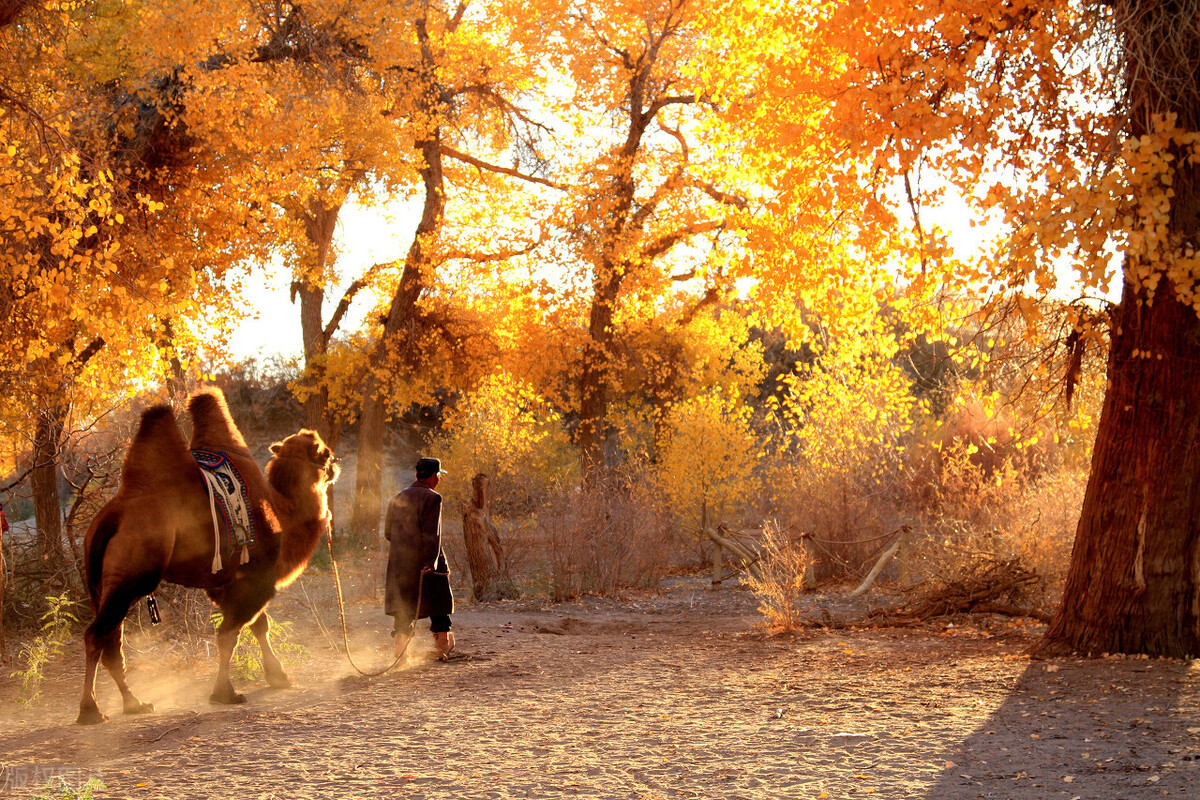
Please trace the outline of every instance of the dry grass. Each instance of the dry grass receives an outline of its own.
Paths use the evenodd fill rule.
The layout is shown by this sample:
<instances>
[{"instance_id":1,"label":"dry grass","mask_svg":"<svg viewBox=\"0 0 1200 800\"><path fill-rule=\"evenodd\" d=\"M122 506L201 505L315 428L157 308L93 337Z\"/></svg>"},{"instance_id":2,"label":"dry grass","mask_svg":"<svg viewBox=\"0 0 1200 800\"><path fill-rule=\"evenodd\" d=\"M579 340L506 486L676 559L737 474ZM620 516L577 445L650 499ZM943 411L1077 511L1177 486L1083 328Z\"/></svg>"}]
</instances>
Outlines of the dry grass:
<instances>
[{"instance_id":1,"label":"dry grass","mask_svg":"<svg viewBox=\"0 0 1200 800\"><path fill-rule=\"evenodd\" d=\"M959 467L943 485L936 502L924 510L921 533L903 559L911 580L947 580L964 573L982 558L997 561L1014 561L1039 577L1038 586L1029 590L1031 604L1048 611L1061 595L1086 481L1086 472L1079 468L1063 467L1054 472L1031 474L1007 464L991 474Z\"/></svg>"},{"instance_id":2,"label":"dry grass","mask_svg":"<svg viewBox=\"0 0 1200 800\"><path fill-rule=\"evenodd\" d=\"M803 625L802 598L809 589L807 578L813 561L809 544L800 537L790 536L773 521L769 521L763 525L760 567L762 576L761 580L748 574L747 579L751 588L760 598L759 610L763 613L767 625L772 628L787 630L799 628Z\"/></svg>"},{"instance_id":3,"label":"dry grass","mask_svg":"<svg viewBox=\"0 0 1200 800\"><path fill-rule=\"evenodd\" d=\"M653 586L668 571L673 542L667 517L659 511L654 499L635 489L591 494L578 493L564 500L547 515L541 518L535 531L533 552L545 559L530 565L535 577L534 586L558 602L585 594L612 594L622 588Z\"/></svg>"},{"instance_id":4,"label":"dry grass","mask_svg":"<svg viewBox=\"0 0 1200 800\"><path fill-rule=\"evenodd\" d=\"M764 579L753 584L769 626L786 629L801 626L800 602L807 588L804 575L812 567L818 580L857 583L875 563L881 550L891 543L887 533L907 524L912 531L907 543L877 581L877 585L916 591L959 582L971 576L981 563L1006 563L1032 578L1022 583L1022 605L1038 614L1051 614L1062 592L1087 476L1085 463L1034 463L1030 458L1009 458L985 465L966 456L942 460L936 472L909 470L903 483L896 477L890 484L867 475L797 475L791 503L783 510L785 526L768 526L764 532ZM810 551L798 535L807 534Z\"/></svg>"}]
</instances>

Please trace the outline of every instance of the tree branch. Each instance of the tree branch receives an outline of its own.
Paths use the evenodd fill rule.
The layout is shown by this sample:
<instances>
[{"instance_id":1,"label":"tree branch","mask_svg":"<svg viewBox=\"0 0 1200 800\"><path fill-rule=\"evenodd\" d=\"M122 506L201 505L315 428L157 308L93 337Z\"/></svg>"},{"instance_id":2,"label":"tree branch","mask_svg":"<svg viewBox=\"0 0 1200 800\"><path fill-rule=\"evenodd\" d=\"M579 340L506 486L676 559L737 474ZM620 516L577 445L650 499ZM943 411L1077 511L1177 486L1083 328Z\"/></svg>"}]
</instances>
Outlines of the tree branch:
<instances>
[{"instance_id":1,"label":"tree branch","mask_svg":"<svg viewBox=\"0 0 1200 800\"><path fill-rule=\"evenodd\" d=\"M743 196L725 192L715 187L711 184L697 179L689 179L689 185L701 191L717 202L744 210L748 209L749 203Z\"/></svg>"},{"instance_id":2,"label":"tree branch","mask_svg":"<svg viewBox=\"0 0 1200 800\"><path fill-rule=\"evenodd\" d=\"M376 272L385 267L390 266L393 262L381 262L373 265L359 278L354 281L345 291L322 334L326 344L330 341L338 328L354 297L357 293L368 285Z\"/></svg>"},{"instance_id":3,"label":"tree branch","mask_svg":"<svg viewBox=\"0 0 1200 800\"><path fill-rule=\"evenodd\" d=\"M641 250L641 257L646 261L652 260L664 254L678 244L692 237L706 232L723 229L725 225L724 220L711 220L708 221L685 226L661 237L651 244Z\"/></svg>"},{"instance_id":4,"label":"tree branch","mask_svg":"<svg viewBox=\"0 0 1200 800\"><path fill-rule=\"evenodd\" d=\"M445 255L446 260L455 259L464 259L482 263L502 261L518 256L530 253L543 243L548 238L544 230L538 240L523 248L502 250L491 253L485 253L457 250L450 251Z\"/></svg>"},{"instance_id":5,"label":"tree branch","mask_svg":"<svg viewBox=\"0 0 1200 800\"><path fill-rule=\"evenodd\" d=\"M645 112L645 118L650 119L657 115L657 113L667 106L677 104L694 104L697 100L697 96L693 93L690 94L674 96L662 97L654 101Z\"/></svg>"},{"instance_id":6,"label":"tree branch","mask_svg":"<svg viewBox=\"0 0 1200 800\"><path fill-rule=\"evenodd\" d=\"M721 293L716 286L708 288L703 296L690 308L681 316L679 323L679 327L684 327L690 324L701 311L706 308L713 305L720 299Z\"/></svg>"},{"instance_id":7,"label":"tree branch","mask_svg":"<svg viewBox=\"0 0 1200 800\"><path fill-rule=\"evenodd\" d=\"M476 94L492 100L502 112L508 114L529 126L549 133L550 128L545 124L530 117L520 108L497 92L494 87L486 84L468 84L461 87L447 91L447 97L451 98L467 94Z\"/></svg>"},{"instance_id":8,"label":"tree branch","mask_svg":"<svg viewBox=\"0 0 1200 800\"><path fill-rule=\"evenodd\" d=\"M36 469L45 465L35 462L37 460L8 483L0 486L0 492L7 492L19 485Z\"/></svg>"},{"instance_id":9,"label":"tree branch","mask_svg":"<svg viewBox=\"0 0 1200 800\"><path fill-rule=\"evenodd\" d=\"M683 182L685 165L681 164L676 169L655 191L654 195L638 208L630 220L630 227L636 230L640 230L670 192L679 187Z\"/></svg>"},{"instance_id":10,"label":"tree branch","mask_svg":"<svg viewBox=\"0 0 1200 800\"><path fill-rule=\"evenodd\" d=\"M104 347L106 343L102 336L93 340L79 353L75 356L73 360L79 367L83 367Z\"/></svg>"},{"instance_id":11,"label":"tree branch","mask_svg":"<svg viewBox=\"0 0 1200 800\"><path fill-rule=\"evenodd\" d=\"M523 173L517 170L488 163L443 144L439 147L442 155L471 165L481 170L511 176L529 182L561 190L568 189L565 185L552 181Z\"/></svg>"},{"instance_id":12,"label":"tree branch","mask_svg":"<svg viewBox=\"0 0 1200 800\"><path fill-rule=\"evenodd\" d=\"M595 25L592 20L581 14L575 14L575 18L589 30L603 46L621 58L622 63L625 68L632 71L636 66L630 52L626 49L618 47L610 42L599 30Z\"/></svg>"},{"instance_id":13,"label":"tree branch","mask_svg":"<svg viewBox=\"0 0 1200 800\"><path fill-rule=\"evenodd\" d=\"M462 0L458 5L454 14L447 25L447 31L451 33L455 32L461 23L463 17L467 8L468 4L466 0Z\"/></svg>"},{"instance_id":14,"label":"tree branch","mask_svg":"<svg viewBox=\"0 0 1200 800\"><path fill-rule=\"evenodd\" d=\"M0 0L0 29L12 24L29 6L35 5L34 0Z\"/></svg>"},{"instance_id":15,"label":"tree branch","mask_svg":"<svg viewBox=\"0 0 1200 800\"><path fill-rule=\"evenodd\" d=\"M906 197L914 222L915 230L920 250L921 274L925 274L927 267L927 260L925 250L925 237L921 220L920 206L914 194L910 179L910 170L905 170L903 178Z\"/></svg>"}]
</instances>

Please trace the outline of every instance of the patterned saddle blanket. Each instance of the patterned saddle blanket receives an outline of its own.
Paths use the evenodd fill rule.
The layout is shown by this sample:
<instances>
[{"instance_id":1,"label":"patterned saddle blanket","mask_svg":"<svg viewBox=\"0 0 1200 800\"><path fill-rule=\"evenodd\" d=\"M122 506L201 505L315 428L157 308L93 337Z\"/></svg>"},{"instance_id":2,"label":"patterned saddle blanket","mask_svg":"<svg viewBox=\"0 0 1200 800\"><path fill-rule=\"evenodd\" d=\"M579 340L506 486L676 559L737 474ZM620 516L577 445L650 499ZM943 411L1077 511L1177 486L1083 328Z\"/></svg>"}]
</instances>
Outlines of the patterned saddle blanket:
<instances>
[{"instance_id":1,"label":"patterned saddle blanket","mask_svg":"<svg viewBox=\"0 0 1200 800\"><path fill-rule=\"evenodd\" d=\"M191 450L207 488L213 521L214 539L214 556L211 569L214 574L223 569L222 552L231 558L240 552L238 563L244 564L249 561L249 554L256 544L254 521L250 511L246 482L227 454L203 450Z\"/></svg>"}]
</instances>

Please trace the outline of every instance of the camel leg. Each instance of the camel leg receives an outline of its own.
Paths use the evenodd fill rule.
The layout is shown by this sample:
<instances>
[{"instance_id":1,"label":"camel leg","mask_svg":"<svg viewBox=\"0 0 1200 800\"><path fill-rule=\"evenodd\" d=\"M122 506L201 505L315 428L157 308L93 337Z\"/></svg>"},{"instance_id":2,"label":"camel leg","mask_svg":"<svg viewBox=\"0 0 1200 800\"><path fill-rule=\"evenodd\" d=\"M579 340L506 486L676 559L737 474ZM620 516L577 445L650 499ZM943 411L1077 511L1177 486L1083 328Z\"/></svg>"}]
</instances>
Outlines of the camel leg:
<instances>
[{"instance_id":1,"label":"camel leg","mask_svg":"<svg viewBox=\"0 0 1200 800\"><path fill-rule=\"evenodd\" d=\"M233 624L228 616L224 616L216 637L218 648L218 673L210 701L214 703L227 704L237 704L244 703L246 699L244 695L235 691L232 684L230 666L233 653L236 647L240 631L245 623L240 621Z\"/></svg>"},{"instance_id":2,"label":"camel leg","mask_svg":"<svg viewBox=\"0 0 1200 800\"><path fill-rule=\"evenodd\" d=\"M245 702L245 696L235 691L231 681L230 663L236 646L241 628L260 614L274 594L273 582L260 585L247 581L233 586L229 592L219 599L218 604L222 613L222 622L217 632L218 658L218 673L210 701L223 704L237 704Z\"/></svg>"},{"instance_id":3,"label":"camel leg","mask_svg":"<svg viewBox=\"0 0 1200 800\"><path fill-rule=\"evenodd\" d=\"M129 689L124 677L124 662L122 650L122 624L130 606L140 595L134 592L116 590L104 596L99 603L95 619L86 629L84 635L86 663L84 691L77 720L78 724L93 724L106 721L107 717L99 711L95 695L95 679L98 665L102 662L112 676L122 694L124 707L127 713L138 713L152 710L152 706L140 703Z\"/></svg>"},{"instance_id":4,"label":"camel leg","mask_svg":"<svg viewBox=\"0 0 1200 800\"><path fill-rule=\"evenodd\" d=\"M100 657L101 661L112 677L122 695L123 703L123 713L128 714L135 714L146 713L154 710L153 704L147 703L141 703L131 691L125 679L125 661L123 655L123 620L106 639L103 644Z\"/></svg>"},{"instance_id":5,"label":"camel leg","mask_svg":"<svg viewBox=\"0 0 1200 800\"><path fill-rule=\"evenodd\" d=\"M96 641L93 622L85 632L84 637L86 662L84 691L77 720L77 724L94 724L107 721L107 717L99 710L95 694L95 678L100 659L101 647Z\"/></svg>"},{"instance_id":6,"label":"camel leg","mask_svg":"<svg viewBox=\"0 0 1200 800\"><path fill-rule=\"evenodd\" d=\"M270 620L264 609L250 624L250 631L255 635L260 647L266 680L272 688L290 688L292 683L269 641Z\"/></svg>"}]
</instances>

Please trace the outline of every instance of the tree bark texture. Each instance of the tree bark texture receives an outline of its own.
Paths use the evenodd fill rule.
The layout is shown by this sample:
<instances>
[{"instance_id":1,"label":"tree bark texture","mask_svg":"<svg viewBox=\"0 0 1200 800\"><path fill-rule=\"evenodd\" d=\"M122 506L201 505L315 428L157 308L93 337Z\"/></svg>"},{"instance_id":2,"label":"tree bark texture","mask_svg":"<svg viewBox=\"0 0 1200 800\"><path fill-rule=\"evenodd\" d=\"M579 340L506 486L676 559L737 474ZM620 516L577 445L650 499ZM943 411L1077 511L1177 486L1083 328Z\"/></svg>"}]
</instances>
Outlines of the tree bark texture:
<instances>
[{"instance_id":1,"label":"tree bark texture","mask_svg":"<svg viewBox=\"0 0 1200 800\"><path fill-rule=\"evenodd\" d=\"M6 590L7 576L7 566L4 554L2 538L0 538L0 659L7 659L7 644L3 618L4 600Z\"/></svg>"},{"instance_id":2,"label":"tree bark texture","mask_svg":"<svg viewBox=\"0 0 1200 800\"><path fill-rule=\"evenodd\" d=\"M502 565L503 553L497 532L490 518L489 495L489 482L486 475L479 473L474 476L472 483L474 492L472 501L464 506L463 523L463 532L474 597L479 601L492 599L490 588L491 581Z\"/></svg>"},{"instance_id":3,"label":"tree bark texture","mask_svg":"<svg viewBox=\"0 0 1200 800\"><path fill-rule=\"evenodd\" d=\"M581 461L581 475L584 489L590 491L601 486L606 471L605 446L607 435L608 395L614 334L612 326L614 309L619 291L623 272L606 263L603 270L609 274L607 280L598 280L594 294L589 323L589 340L585 345L580 382L580 421L578 432Z\"/></svg>"},{"instance_id":4,"label":"tree bark texture","mask_svg":"<svg viewBox=\"0 0 1200 800\"><path fill-rule=\"evenodd\" d=\"M329 337L323 318L324 286L323 274L327 268L341 203L310 203L303 213L306 237L313 248L312 274L303 277L295 284L295 293L300 299L302 332L306 371L305 381L311 389L303 405L306 426L317 431L329 447L334 448L337 443L332 421L328 415L329 395L328 388L323 379L324 359L328 351Z\"/></svg>"},{"instance_id":5,"label":"tree bark texture","mask_svg":"<svg viewBox=\"0 0 1200 800\"><path fill-rule=\"evenodd\" d=\"M592 492L603 485L607 467L604 448L608 433L608 399L614 359L613 345L617 336L614 324L624 280L629 273L661 256L677 244L688 239L696 229L685 225L645 242L662 202L681 188L688 154L684 143L680 165L647 196L639 199L636 164L644 155L646 136L660 111L670 105L694 103L695 95L671 95L675 79L662 74L657 60L664 45L679 33L684 2L671 2L666 16L652 23L648 21L644 49L632 57L627 54L628 94L623 112L626 119L626 139L613 154L611 164L606 165L611 175L593 198L595 219L603 221L595 234L593 292L588 331L579 383L580 421L578 432L583 490Z\"/></svg>"},{"instance_id":6,"label":"tree bark texture","mask_svg":"<svg viewBox=\"0 0 1200 800\"><path fill-rule=\"evenodd\" d=\"M67 405L55 404L39 412L35 434L33 458L35 463L30 476L39 542L43 557L49 564L57 566L63 559L62 541L63 537L61 502L58 483L59 469L59 453L68 410Z\"/></svg>"},{"instance_id":7,"label":"tree bark texture","mask_svg":"<svg viewBox=\"0 0 1200 800\"><path fill-rule=\"evenodd\" d=\"M1116 315L1108 367L1109 387L1102 409L1092 463L1061 608L1046 635L1045 652L1136 653L1174 657L1200 655L1200 388L1200 321L1193 310L1161 292L1152 305L1139 305L1134 290L1128 286Z\"/></svg>"},{"instance_id":8,"label":"tree bark texture","mask_svg":"<svg viewBox=\"0 0 1200 800\"><path fill-rule=\"evenodd\" d=\"M1195 310L1180 303L1169 280L1163 275L1153 295L1126 280L1120 304L1112 314L1107 388L1063 600L1041 646L1041 652L1134 653L1174 657L1200 655L1200 323ZM1130 137L1156 134L1160 115L1173 114L1183 130L1200 131L1200 79L1193 62L1200 49L1200 15L1194 5L1138 1L1112 4L1122 40ZM1200 166L1189 162L1189 152L1175 146L1168 228L1172 248L1200 247Z\"/></svg>"},{"instance_id":9,"label":"tree bark texture","mask_svg":"<svg viewBox=\"0 0 1200 800\"><path fill-rule=\"evenodd\" d=\"M588 339L585 345L580 382L580 422L578 432L580 450L582 484L585 491L594 491L602 485L606 474L605 442L607 437L608 392L612 369L615 312L624 278L631 266L628 260L618 255L628 243L630 217L635 198L636 184L633 175L634 162L650 119L643 111L646 81L653 63L652 59L632 76L627 139L617 157L617 168L608 189L606 223L602 230L601 253L595 266L592 303L589 316Z\"/></svg>"}]
</instances>

